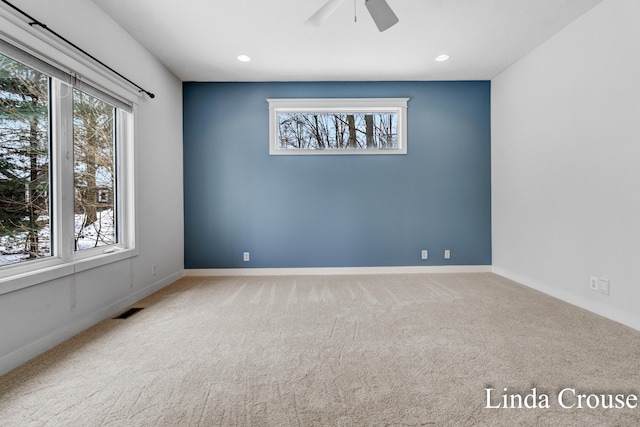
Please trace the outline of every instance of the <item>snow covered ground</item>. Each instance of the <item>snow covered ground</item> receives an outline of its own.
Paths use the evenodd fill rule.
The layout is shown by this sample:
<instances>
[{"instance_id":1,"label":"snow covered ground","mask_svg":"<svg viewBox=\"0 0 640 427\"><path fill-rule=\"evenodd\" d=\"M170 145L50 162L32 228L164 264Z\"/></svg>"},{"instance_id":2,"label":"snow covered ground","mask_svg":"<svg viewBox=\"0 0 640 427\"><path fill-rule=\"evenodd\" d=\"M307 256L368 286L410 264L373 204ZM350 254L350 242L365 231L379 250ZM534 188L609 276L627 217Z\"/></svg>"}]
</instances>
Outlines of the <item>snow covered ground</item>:
<instances>
[{"instance_id":1,"label":"snow covered ground","mask_svg":"<svg viewBox=\"0 0 640 427\"><path fill-rule=\"evenodd\" d=\"M76 236L80 236L77 240L77 249L82 250L116 243L115 234L115 223L112 209L97 212L98 220L93 223L88 225L82 229L84 221L84 214L75 214L75 230Z\"/></svg>"},{"instance_id":2,"label":"snow covered ground","mask_svg":"<svg viewBox=\"0 0 640 427\"><path fill-rule=\"evenodd\" d=\"M85 221L85 214L76 214L74 219L75 225L75 233L77 240L77 250L82 250L116 243L115 224L114 217L112 208L104 211L97 212L98 220L95 222L82 227ZM10 236L0 236L0 266L15 264L29 260L29 255L24 253L27 236L26 232ZM50 230L47 225L39 231L40 258L50 256ZM48 218L42 217L38 219L43 224L48 224Z\"/></svg>"}]
</instances>

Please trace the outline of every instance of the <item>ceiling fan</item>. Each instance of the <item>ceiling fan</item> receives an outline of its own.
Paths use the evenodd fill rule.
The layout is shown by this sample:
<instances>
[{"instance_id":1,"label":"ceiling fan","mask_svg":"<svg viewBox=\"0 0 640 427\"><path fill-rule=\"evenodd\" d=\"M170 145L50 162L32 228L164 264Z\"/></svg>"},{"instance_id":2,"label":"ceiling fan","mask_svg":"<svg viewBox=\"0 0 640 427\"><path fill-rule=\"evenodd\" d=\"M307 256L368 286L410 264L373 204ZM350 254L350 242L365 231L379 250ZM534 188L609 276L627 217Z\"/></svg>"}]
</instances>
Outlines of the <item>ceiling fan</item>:
<instances>
[{"instance_id":1,"label":"ceiling fan","mask_svg":"<svg viewBox=\"0 0 640 427\"><path fill-rule=\"evenodd\" d=\"M386 0L365 0L365 5L374 21L380 32L383 32L400 21L388 4ZM343 4L345 0L329 0L305 22L308 24L318 26L321 24Z\"/></svg>"}]
</instances>

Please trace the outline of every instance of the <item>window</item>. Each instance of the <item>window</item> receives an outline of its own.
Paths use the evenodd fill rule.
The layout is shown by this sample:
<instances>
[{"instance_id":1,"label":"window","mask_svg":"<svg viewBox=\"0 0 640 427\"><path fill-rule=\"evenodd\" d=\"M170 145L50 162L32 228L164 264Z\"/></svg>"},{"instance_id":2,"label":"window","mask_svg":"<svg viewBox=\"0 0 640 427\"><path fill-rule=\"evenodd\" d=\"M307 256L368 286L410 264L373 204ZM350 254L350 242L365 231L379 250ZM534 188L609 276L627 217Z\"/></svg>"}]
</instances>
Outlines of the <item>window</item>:
<instances>
[{"instance_id":1,"label":"window","mask_svg":"<svg viewBox=\"0 0 640 427\"><path fill-rule=\"evenodd\" d=\"M0 39L0 279L27 272L34 272L58 265L63 266L130 249L134 247L132 105L37 58Z\"/></svg>"},{"instance_id":2,"label":"window","mask_svg":"<svg viewBox=\"0 0 640 427\"><path fill-rule=\"evenodd\" d=\"M117 243L116 220L116 210L113 201L109 202L108 194L115 189L115 151L116 147L115 132L115 108L102 100L74 88L73 93L73 129L74 151L74 188L75 250L82 250Z\"/></svg>"},{"instance_id":3,"label":"window","mask_svg":"<svg viewBox=\"0 0 640 427\"><path fill-rule=\"evenodd\" d=\"M50 78L42 73L0 53L0 266L51 256L50 196Z\"/></svg>"},{"instance_id":4,"label":"window","mask_svg":"<svg viewBox=\"0 0 640 427\"><path fill-rule=\"evenodd\" d=\"M368 99L268 99L270 114L270 155L284 154L407 154L406 133L406 113L408 98Z\"/></svg>"}]
</instances>

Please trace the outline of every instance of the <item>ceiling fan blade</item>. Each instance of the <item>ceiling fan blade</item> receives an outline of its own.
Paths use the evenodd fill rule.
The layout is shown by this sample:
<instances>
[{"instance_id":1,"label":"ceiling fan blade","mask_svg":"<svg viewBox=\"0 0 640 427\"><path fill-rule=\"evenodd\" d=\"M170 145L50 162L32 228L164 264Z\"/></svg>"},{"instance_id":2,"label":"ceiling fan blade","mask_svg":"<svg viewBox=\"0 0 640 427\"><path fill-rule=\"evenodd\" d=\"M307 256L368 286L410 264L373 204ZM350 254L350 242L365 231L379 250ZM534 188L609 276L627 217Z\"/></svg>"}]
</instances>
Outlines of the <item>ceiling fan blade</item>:
<instances>
[{"instance_id":1,"label":"ceiling fan blade","mask_svg":"<svg viewBox=\"0 0 640 427\"><path fill-rule=\"evenodd\" d=\"M380 32L382 32L399 22L398 18L385 0L365 0L365 4L369 12Z\"/></svg>"},{"instance_id":2,"label":"ceiling fan blade","mask_svg":"<svg viewBox=\"0 0 640 427\"><path fill-rule=\"evenodd\" d=\"M325 4L306 21L305 24L309 24L311 25L318 26L324 22L331 14L341 6L344 0L328 0Z\"/></svg>"}]
</instances>

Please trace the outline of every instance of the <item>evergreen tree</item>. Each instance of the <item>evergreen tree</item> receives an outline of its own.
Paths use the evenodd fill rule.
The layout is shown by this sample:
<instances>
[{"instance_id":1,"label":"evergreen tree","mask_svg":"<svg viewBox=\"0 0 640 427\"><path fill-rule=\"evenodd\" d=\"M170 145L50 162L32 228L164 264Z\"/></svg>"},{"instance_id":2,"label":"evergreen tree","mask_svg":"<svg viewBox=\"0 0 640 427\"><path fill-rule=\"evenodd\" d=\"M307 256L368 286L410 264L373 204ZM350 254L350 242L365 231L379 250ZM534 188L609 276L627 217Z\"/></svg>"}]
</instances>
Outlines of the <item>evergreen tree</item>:
<instances>
[{"instance_id":1,"label":"evergreen tree","mask_svg":"<svg viewBox=\"0 0 640 427\"><path fill-rule=\"evenodd\" d=\"M23 236L24 247L21 252L33 259L47 254L49 246L49 233L45 233L47 241L40 241L40 231L49 226L49 78L41 73L20 63L0 54L0 236Z\"/></svg>"}]
</instances>

